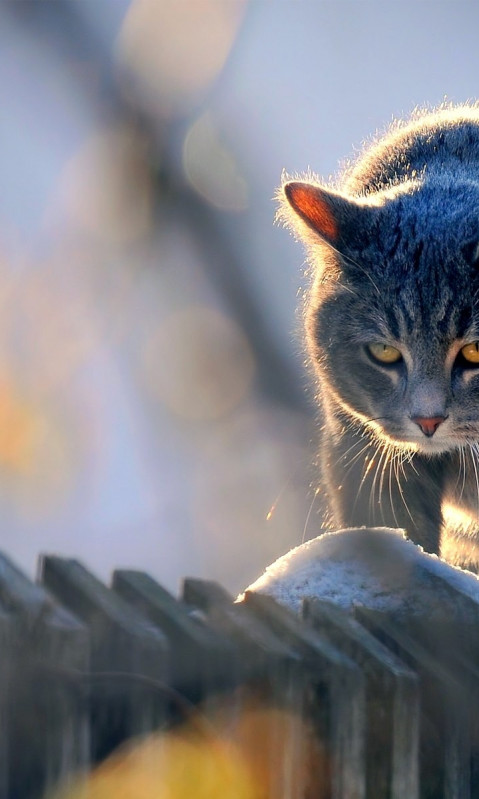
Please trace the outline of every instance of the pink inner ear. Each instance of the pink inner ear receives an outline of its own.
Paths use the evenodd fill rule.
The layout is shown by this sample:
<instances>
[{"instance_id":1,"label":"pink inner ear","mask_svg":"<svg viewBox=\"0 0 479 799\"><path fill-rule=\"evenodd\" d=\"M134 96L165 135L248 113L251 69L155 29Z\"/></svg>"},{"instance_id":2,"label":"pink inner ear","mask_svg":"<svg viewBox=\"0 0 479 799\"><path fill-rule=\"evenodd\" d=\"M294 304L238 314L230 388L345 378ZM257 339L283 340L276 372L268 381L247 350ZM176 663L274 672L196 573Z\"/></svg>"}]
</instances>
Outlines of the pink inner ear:
<instances>
[{"instance_id":1,"label":"pink inner ear","mask_svg":"<svg viewBox=\"0 0 479 799\"><path fill-rule=\"evenodd\" d=\"M285 186L285 192L288 199L294 210L310 225L321 235L333 243L338 237L338 226L329 205L322 195L321 190L312 185L297 183L290 183Z\"/></svg>"}]
</instances>

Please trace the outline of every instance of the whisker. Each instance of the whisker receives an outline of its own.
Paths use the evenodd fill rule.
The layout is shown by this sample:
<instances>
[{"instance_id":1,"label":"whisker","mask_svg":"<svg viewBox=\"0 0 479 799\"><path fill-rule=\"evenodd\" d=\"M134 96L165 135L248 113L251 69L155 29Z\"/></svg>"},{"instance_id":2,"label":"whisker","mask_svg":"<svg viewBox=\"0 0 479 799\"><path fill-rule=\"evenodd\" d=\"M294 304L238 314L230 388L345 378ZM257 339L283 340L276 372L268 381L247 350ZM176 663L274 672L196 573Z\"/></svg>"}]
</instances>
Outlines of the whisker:
<instances>
[{"instance_id":1,"label":"whisker","mask_svg":"<svg viewBox=\"0 0 479 799\"><path fill-rule=\"evenodd\" d=\"M306 518L305 523L303 528L303 532L301 540L301 544L304 544L305 539L308 525L311 517L315 502L317 497L320 492L320 488L317 488L314 493L314 495L308 512Z\"/></svg>"},{"instance_id":2,"label":"whisker","mask_svg":"<svg viewBox=\"0 0 479 799\"><path fill-rule=\"evenodd\" d=\"M379 484L379 491L381 497L383 492L384 472L385 468L389 462L390 458L390 446L387 445L385 449L385 454L386 456L384 460L383 467Z\"/></svg>"},{"instance_id":3,"label":"whisker","mask_svg":"<svg viewBox=\"0 0 479 799\"><path fill-rule=\"evenodd\" d=\"M378 416L380 417L375 417L366 419L362 424L367 427L367 424L370 422L381 421L385 421L392 420L393 417L389 416Z\"/></svg>"},{"instance_id":4,"label":"whisker","mask_svg":"<svg viewBox=\"0 0 479 799\"><path fill-rule=\"evenodd\" d=\"M406 459L408 463L411 467L417 476L419 476L419 474L414 464L414 457L416 453L414 452L406 452L405 455L406 455ZM407 481L407 476L406 479Z\"/></svg>"},{"instance_id":5,"label":"whisker","mask_svg":"<svg viewBox=\"0 0 479 799\"><path fill-rule=\"evenodd\" d=\"M370 493L370 498L369 503L370 511L373 522L375 521L376 515L375 500L374 498L375 496L377 479L385 457L387 453L387 446L381 443L382 451L380 456L372 483ZM378 503L381 507L381 493L379 489L378 499Z\"/></svg>"},{"instance_id":6,"label":"whisker","mask_svg":"<svg viewBox=\"0 0 479 799\"><path fill-rule=\"evenodd\" d=\"M360 270L369 280L375 289L378 295L381 296L381 293L377 285L367 270L351 257L347 256L338 249L330 245L332 250L344 260L348 262Z\"/></svg>"},{"instance_id":7,"label":"whisker","mask_svg":"<svg viewBox=\"0 0 479 799\"><path fill-rule=\"evenodd\" d=\"M352 294L354 296L360 298L360 294L349 286L345 285L344 283L340 283L340 287L345 290Z\"/></svg>"},{"instance_id":8,"label":"whisker","mask_svg":"<svg viewBox=\"0 0 479 799\"><path fill-rule=\"evenodd\" d=\"M382 500L384 491L384 484L385 474L387 467L391 460L391 446L387 445L385 452L385 458L383 459L383 463L379 483L379 502L381 510L381 516L383 523L385 523L384 512L384 508Z\"/></svg>"},{"instance_id":9,"label":"whisker","mask_svg":"<svg viewBox=\"0 0 479 799\"><path fill-rule=\"evenodd\" d=\"M398 477L397 482L399 492L404 506L412 522L414 523L414 520L412 516L407 503L404 495L399 477L399 473L397 476ZM401 459L399 465L401 469L405 479L407 482L407 477L404 468L404 461L407 457L407 453L400 453Z\"/></svg>"},{"instance_id":10,"label":"whisker","mask_svg":"<svg viewBox=\"0 0 479 799\"><path fill-rule=\"evenodd\" d=\"M357 453L353 456L345 466L345 475L349 474L353 465L361 456L364 453L371 448L371 445L368 443ZM367 460L367 457L364 459Z\"/></svg>"},{"instance_id":11,"label":"whisker","mask_svg":"<svg viewBox=\"0 0 479 799\"><path fill-rule=\"evenodd\" d=\"M460 445L458 448L459 464L459 468L458 472L454 486L454 491L456 490L461 476L462 470L462 449Z\"/></svg>"},{"instance_id":12,"label":"whisker","mask_svg":"<svg viewBox=\"0 0 479 799\"><path fill-rule=\"evenodd\" d=\"M390 460L389 471L389 496L392 514L397 528L399 525L396 514L393 501L392 494L392 479L393 467L395 474L397 483L397 473L396 469L397 465L397 458L399 454L397 451L393 451L392 456Z\"/></svg>"},{"instance_id":13,"label":"whisker","mask_svg":"<svg viewBox=\"0 0 479 799\"><path fill-rule=\"evenodd\" d=\"M479 513L479 482L477 466L475 456L477 457L478 453L477 452L477 444L469 444L469 448L471 453L471 457L474 470L476 484L478 503L478 515Z\"/></svg>"},{"instance_id":14,"label":"whisker","mask_svg":"<svg viewBox=\"0 0 479 799\"><path fill-rule=\"evenodd\" d=\"M357 441L356 441L343 453L340 456L334 463L334 466L338 465L341 461L345 459L349 452L356 447L364 443L362 438ZM365 445L363 445L362 452L365 448L369 447L369 442Z\"/></svg>"},{"instance_id":15,"label":"whisker","mask_svg":"<svg viewBox=\"0 0 479 799\"><path fill-rule=\"evenodd\" d=\"M401 456L399 461L398 468L400 469L405 480L407 483L407 475L404 468L404 463L407 459L407 457L408 453L401 452L400 455Z\"/></svg>"},{"instance_id":16,"label":"whisker","mask_svg":"<svg viewBox=\"0 0 479 799\"><path fill-rule=\"evenodd\" d=\"M462 445L459 449L460 459L460 473L462 465L462 482L460 494L460 498L462 498L465 486L466 476L466 471L465 454Z\"/></svg>"},{"instance_id":17,"label":"whisker","mask_svg":"<svg viewBox=\"0 0 479 799\"><path fill-rule=\"evenodd\" d=\"M353 454L349 460L344 464L345 474L347 475L355 462L360 458L362 454L372 447L375 444L369 440L364 445L364 438L366 434L370 432L367 427L367 423L376 421L387 420L388 417L374 417L362 422L362 429L358 430L354 422L350 424L354 429L355 434L360 436L359 440L354 442L332 465L336 466L345 459L347 455L359 445L363 444L362 448L357 453ZM377 438L376 433L374 438Z\"/></svg>"},{"instance_id":18,"label":"whisker","mask_svg":"<svg viewBox=\"0 0 479 799\"><path fill-rule=\"evenodd\" d=\"M353 516L362 489L365 482L369 473L375 464L375 459L379 451L382 447L383 443L379 440L373 454L367 463L360 483L356 495L355 500L352 511Z\"/></svg>"},{"instance_id":19,"label":"whisker","mask_svg":"<svg viewBox=\"0 0 479 799\"><path fill-rule=\"evenodd\" d=\"M266 521L270 521L274 513L279 502L290 485L298 473L302 463L298 463L296 467L292 471L283 484L278 493L275 499L270 507L268 512L266 515Z\"/></svg>"}]
</instances>

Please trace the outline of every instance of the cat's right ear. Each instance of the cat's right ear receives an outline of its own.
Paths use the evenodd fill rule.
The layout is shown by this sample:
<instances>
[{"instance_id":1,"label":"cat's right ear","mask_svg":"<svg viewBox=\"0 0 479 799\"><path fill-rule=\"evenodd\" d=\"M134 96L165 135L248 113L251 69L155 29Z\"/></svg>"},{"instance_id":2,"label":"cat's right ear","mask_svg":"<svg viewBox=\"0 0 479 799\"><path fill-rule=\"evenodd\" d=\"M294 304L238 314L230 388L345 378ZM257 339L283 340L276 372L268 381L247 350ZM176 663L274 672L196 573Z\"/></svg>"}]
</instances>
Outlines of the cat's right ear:
<instances>
[{"instance_id":1,"label":"cat's right ear","mask_svg":"<svg viewBox=\"0 0 479 799\"><path fill-rule=\"evenodd\" d=\"M298 219L326 243L339 248L344 244L351 243L351 238L355 237L359 231L369 210L363 207L354 201L334 192L312 183L292 181L284 184L282 188L283 194L283 210L281 215L284 220L301 234L308 232L298 226ZM291 210L285 208L285 200L294 213L296 218L291 218Z\"/></svg>"}]
</instances>

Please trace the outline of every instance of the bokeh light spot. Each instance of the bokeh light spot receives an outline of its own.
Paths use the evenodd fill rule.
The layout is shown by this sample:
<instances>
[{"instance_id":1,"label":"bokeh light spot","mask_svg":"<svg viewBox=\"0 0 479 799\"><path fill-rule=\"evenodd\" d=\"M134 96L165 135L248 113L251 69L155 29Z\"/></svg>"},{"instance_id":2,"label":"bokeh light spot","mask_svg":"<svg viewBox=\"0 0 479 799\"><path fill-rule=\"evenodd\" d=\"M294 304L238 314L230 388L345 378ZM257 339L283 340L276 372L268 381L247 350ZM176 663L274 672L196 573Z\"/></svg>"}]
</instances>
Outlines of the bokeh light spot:
<instances>
[{"instance_id":1,"label":"bokeh light spot","mask_svg":"<svg viewBox=\"0 0 479 799\"><path fill-rule=\"evenodd\" d=\"M162 322L146 346L143 356L143 365L147 382L150 389L174 414L189 420L206 421L216 419L231 411L240 404L249 391L255 373L255 361L246 338L234 321L215 309L206 307L189 307L176 312Z\"/></svg>"},{"instance_id":2,"label":"bokeh light spot","mask_svg":"<svg viewBox=\"0 0 479 799\"><path fill-rule=\"evenodd\" d=\"M80 780L73 789L57 795L56 799L111 799L115 797L123 799L199 799L260 799L263 795L254 785L250 774L233 748L219 739L210 739L188 730L166 735L154 735L139 745L127 747L106 761L86 780Z\"/></svg>"},{"instance_id":3,"label":"bokeh light spot","mask_svg":"<svg viewBox=\"0 0 479 799\"><path fill-rule=\"evenodd\" d=\"M38 397L33 397L22 391L13 378L4 375L0 380L0 498L14 505L17 514L26 520L38 519L54 510L65 500L72 486L75 470L75 463L67 430L61 415L39 401Z\"/></svg>"},{"instance_id":4,"label":"bokeh light spot","mask_svg":"<svg viewBox=\"0 0 479 799\"><path fill-rule=\"evenodd\" d=\"M127 126L122 126L96 132L83 145L66 166L60 181L57 201L71 224L83 234L93 235L97 240L118 245L125 245L145 235L150 226L152 217L153 189L149 170L147 148L141 137L134 129Z\"/></svg>"},{"instance_id":5,"label":"bokeh light spot","mask_svg":"<svg viewBox=\"0 0 479 799\"><path fill-rule=\"evenodd\" d=\"M153 734L141 741L124 745L86 777L77 781L71 788L58 791L48 799L192 799L263 799L283 796L298 799L307 795L322 799L328 797L328 759L325 749L313 732L311 724L297 713L254 703L241 695L219 704L217 711L208 717L196 714L191 722L166 733Z\"/></svg>"},{"instance_id":6,"label":"bokeh light spot","mask_svg":"<svg viewBox=\"0 0 479 799\"><path fill-rule=\"evenodd\" d=\"M185 140L183 156L183 161L185 172L191 184L198 193L214 206L223 210L234 211L244 210L247 206L247 184L240 174L236 163L231 153L222 142L218 131L210 114L205 112L191 127Z\"/></svg>"},{"instance_id":7,"label":"bokeh light spot","mask_svg":"<svg viewBox=\"0 0 479 799\"><path fill-rule=\"evenodd\" d=\"M5 379L0 379L0 467L16 473L24 474L30 472L35 458L41 430L41 421L38 412L14 394L11 384Z\"/></svg>"},{"instance_id":8,"label":"bokeh light spot","mask_svg":"<svg viewBox=\"0 0 479 799\"><path fill-rule=\"evenodd\" d=\"M245 0L196 0L192 2L174 2L162 0L134 0L124 20L118 43L118 55L125 85L133 85L135 93L140 92L151 111L163 116L184 112L194 103L221 71L232 47L246 5Z\"/></svg>"}]
</instances>

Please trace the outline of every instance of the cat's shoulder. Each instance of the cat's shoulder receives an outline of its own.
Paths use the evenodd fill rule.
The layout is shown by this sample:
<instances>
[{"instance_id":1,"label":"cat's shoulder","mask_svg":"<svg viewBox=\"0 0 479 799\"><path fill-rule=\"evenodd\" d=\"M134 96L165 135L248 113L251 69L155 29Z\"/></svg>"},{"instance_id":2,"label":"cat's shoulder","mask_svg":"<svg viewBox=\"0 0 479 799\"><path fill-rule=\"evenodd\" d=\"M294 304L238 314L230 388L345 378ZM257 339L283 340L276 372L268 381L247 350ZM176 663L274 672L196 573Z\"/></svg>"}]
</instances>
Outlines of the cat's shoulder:
<instances>
[{"instance_id":1,"label":"cat's shoulder","mask_svg":"<svg viewBox=\"0 0 479 799\"><path fill-rule=\"evenodd\" d=\"M479 102L460 105L443 105L435 109L417 109L407 118L394 120L387 129L365 144L359 157L355 163L347 165L343 175L343 187L352 194L367 194L385 189L396 183L413 178L424 170L438 164L442 170L473 166L479 167Z\"/></svg>"}]
</instances>

